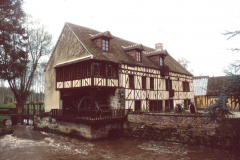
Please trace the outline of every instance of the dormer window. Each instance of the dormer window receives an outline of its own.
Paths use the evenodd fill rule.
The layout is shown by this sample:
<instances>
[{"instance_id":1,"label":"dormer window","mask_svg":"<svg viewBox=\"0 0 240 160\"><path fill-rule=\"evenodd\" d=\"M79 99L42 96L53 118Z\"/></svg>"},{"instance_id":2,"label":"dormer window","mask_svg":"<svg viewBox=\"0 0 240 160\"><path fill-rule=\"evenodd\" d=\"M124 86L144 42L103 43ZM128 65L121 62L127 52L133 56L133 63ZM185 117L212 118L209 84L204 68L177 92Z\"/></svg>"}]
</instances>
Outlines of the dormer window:
<instances>
[{"instance_id":1,"label":"dormer window","mask_svg":"<svg viewBox=\"0 0 240 160\"><path fill-rule=\"evenodd\" d=\"M142 44L133 44L135 45L126 46L122 46L123 50L134 59L136 60L134 61L141 62L142 62L142 51L144 51L144 48Z\"/></svg>"},{"instance_id":2,"label":"dormer window","mask_svg":"<svg viewBox=\"0 0 240 160\"><path fill-rule=\"evenodd\" d=\"M104 32L102 32L94 35L90 35L91 37L92 42L100 49L105 52L111 52L110 45L110 40L114 38L110 32L108 31Z\"/></svg>"},{"instance_id":3,"label":"dormer window","mask_svg":"<svg viewBox=\"0 0 240 160\"><path fill-rule=\"evenodd\" d=\"M161 56L159 59L159 65L162 66L163 66L163 58Z\"/></svg>"},{"instance_id":4,"label":"dormer window","mask_svg":"<svg viewBox=\"0 0 240 160\"><path fill-rule=\"evenodd\" d=\"M103 51L107 51L108 53L109 49L109 40L103 39L102 42L102 49Z\"/></svg>"},{"instance_id":5,"label":"dormer window","mask_svg":"<svg viewBox=\"0 0 240 160\"><path fill-rule=\"evenodd\" d=\"M136 51L136 60L137 62L141 62L141 58L142 60L141 56L141 52L140 51Z\"/></svg>"}]
</instances>

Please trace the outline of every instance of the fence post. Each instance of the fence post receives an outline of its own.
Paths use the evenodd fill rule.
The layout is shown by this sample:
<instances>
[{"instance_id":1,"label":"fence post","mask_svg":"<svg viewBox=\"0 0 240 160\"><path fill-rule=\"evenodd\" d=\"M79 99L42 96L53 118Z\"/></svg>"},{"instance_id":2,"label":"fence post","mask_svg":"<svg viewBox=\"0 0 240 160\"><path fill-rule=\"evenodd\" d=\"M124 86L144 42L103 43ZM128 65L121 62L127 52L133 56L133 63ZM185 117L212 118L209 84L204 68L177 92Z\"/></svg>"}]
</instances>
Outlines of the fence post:
<instances>
[{"instance_id":1,"label":"fence post","mask_svg":"<svg viewBox=\"0 0 240 160\"><path fill-rule=\"evenodd\" d=\"M33 110L33 115L35 115L35 104L32 104Z\"/></svg>"},{"instance_id":2,"label":"fence post","mask_svg":"<svg viewBox=\"0 0 240 160\"><path fill-rule=\"evenodd\" d=\"M18 114L18 103L16 103L15 113Z\"/></svg>"},{"instance_id":3,"label":"fence post","mask_svg":"<svg viewBox=\"0 0 240 160\"><path fill-rule=\"evenodd\" d=\"M22 114L24 114L24 104L22 103L21 102Z\"/></svg>"},{"instance_id":4,"label":"fence post","mask_svg":"<svg viewBox=\"0 0 240 160\"><path fill-rule=\"evenodd\" d=\"M39 104L39 116L41 113L41 104L39 102L38 106Z\"/></svg>"},{"instance_id":5,"label":"fence post","mask_svg":"<svg viewBox=\"0 0 240 160\"><path fill-rule=\"evenodd\" d=\"M29 104L27 104L27 113L29 116Z\"/></svg>"}]
</instances>

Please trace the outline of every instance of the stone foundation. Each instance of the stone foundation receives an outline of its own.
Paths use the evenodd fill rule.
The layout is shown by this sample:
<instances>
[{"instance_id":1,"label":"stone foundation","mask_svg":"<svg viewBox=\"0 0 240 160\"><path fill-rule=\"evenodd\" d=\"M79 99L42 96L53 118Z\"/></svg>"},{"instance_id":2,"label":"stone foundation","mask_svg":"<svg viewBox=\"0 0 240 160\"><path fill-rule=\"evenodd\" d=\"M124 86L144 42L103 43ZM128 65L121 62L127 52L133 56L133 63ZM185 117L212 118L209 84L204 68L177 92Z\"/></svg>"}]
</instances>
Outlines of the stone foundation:
<instances>
[{"instance_id":1,"label":"stone foundation","mask_svg":"<svg viewBox=\"0 0 240 160\"><path fill-rule=\"evenodd\" d=\"M57 121L53 118L49 117L42 118L42 119L39 117L35 117L34 127L36 130L40 130L48 132L57 133L68 135L73 135L78 137L82 137L91 140L105 138L106 138L113 135L112 134L123 132L123 122L114 122L94 123L74 123L61 121Z\"/></svg>"}]
</instances>

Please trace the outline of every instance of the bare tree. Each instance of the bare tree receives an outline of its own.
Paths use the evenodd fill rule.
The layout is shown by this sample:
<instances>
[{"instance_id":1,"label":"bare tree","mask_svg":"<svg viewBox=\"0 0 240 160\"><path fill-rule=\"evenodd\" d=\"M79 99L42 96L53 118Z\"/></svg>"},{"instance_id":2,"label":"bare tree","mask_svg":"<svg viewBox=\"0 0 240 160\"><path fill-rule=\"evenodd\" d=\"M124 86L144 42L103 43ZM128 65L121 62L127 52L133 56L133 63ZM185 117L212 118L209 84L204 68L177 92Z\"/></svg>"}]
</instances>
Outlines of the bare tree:
<instances>
[{"instance_id":1,"label":"bare tree","mask_svg":"<svg viewBox=\"0 0 240 160\"><path fill-rule=\"evenodd\" d=\"M24 25L26 33L28 37L26 41L26 45L24 47L22 46L25 51L23 58L24 62L26 62L23 68L20 73L16 76L9 77L13 73L9 72L5 72L8 78L4 78L7 80L10 87L18 103L22 102L26 102L29 95L30 95L30 91L33 81L35 72L40 63L43 56L48 55L51 51L51 44L52 36L46 31L46 27L42 25L41 25L39 21L30 21L28 16ZM14 51L12 54L14 55ZM14 72L14 70L11 71Z\"/></svg>"},{"instance_id":2,"label":"bare tree","mask_svg":"<svg viewBox=\"0 0 240 160\"><path fill-rule=\"evenodd\" d=\"M187 58L182 57L180 58L178 58L178 63L180 64L191 73L193 74L193 70L189 70L188 67L190 63L191 62L186 59Z\"/></svg>"}]
</instances>

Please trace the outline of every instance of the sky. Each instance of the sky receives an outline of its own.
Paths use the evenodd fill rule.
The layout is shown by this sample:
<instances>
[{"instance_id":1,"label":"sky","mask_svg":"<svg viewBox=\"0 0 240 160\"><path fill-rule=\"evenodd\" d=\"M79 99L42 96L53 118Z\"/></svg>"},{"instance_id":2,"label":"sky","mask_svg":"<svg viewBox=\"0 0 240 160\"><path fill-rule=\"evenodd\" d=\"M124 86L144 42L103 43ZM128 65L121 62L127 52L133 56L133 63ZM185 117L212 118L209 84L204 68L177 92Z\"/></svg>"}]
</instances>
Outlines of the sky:
<instances>
[{"instance_id":1,"label":"sky","mask_svg":"<svg viewBox=\"0 0 240 160\"><path fill-rule=\"evenodd\" d=\"M213 76L224 76L223 68L224 70L229 63L233 63L235 60L239 60L239 56L240 52L233 52L229 48L240 48L240 35L227 40L228 36L222 35L225 31L233 31L240 30L240 0L40 0L25 0L23 7L25 12L32 15L34 19L40 19L42 24L48 27L48 31L53 35L53 44L57 41L63 28L65 22L73 23L82 26L95 29L102 32L106 31L110 31L113 35L129 41L142 44L146 46L154 48L156 43L161 42L163 46L174 59L184 58L190 62L188 69L193 71L194 76L204 75Z\"/></svg>"}]
</instances>

